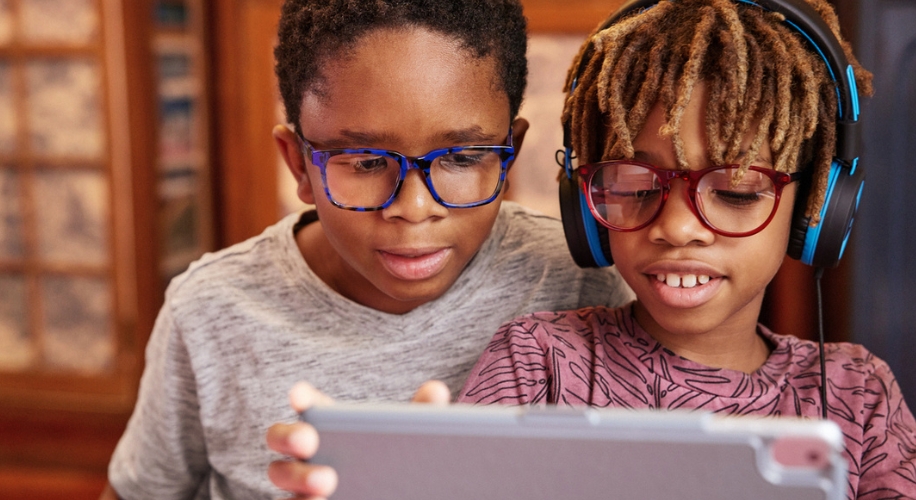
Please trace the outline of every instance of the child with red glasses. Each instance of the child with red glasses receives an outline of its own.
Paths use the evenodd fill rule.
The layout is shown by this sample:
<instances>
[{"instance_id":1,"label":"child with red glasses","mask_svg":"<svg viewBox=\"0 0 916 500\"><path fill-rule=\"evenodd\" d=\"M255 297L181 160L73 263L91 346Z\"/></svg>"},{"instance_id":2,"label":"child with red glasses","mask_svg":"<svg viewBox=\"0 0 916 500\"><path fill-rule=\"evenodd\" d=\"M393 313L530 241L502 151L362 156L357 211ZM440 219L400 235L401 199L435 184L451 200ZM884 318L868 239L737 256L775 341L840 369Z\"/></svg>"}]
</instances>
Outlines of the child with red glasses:
<instances>
[{"instance_id":1,"label":"child with red glasses","mask_svg":"<svg viewBox=\"0 0 916 500\"><path fill-rule=\"evenodd\" d=\"M781 16L746 2L725 0L667 0L624 17L589 38L573 65L564 120L579 160L578 184L591 216L607 230L610 256L638 300L621 308L600 307L526 315L504 324L476 364L459 397L461 402L700 410L732 415L827 417L843 430L849 468L848 497L863 499L916 497L916 422L889 367L859 344L827 343L821 359L817 343L775 333L758 322L765 289L778 270L790 246L794 208L809 220L802 228L826 224L821 208L829 196L834 153L843 147L837 140L838 93L824 62ZM840 42L861 93L870 94L871 75L859 66L846 42ZM826 1L810 2L839 40L838 19Z\"/></svg>"}]
</instances>

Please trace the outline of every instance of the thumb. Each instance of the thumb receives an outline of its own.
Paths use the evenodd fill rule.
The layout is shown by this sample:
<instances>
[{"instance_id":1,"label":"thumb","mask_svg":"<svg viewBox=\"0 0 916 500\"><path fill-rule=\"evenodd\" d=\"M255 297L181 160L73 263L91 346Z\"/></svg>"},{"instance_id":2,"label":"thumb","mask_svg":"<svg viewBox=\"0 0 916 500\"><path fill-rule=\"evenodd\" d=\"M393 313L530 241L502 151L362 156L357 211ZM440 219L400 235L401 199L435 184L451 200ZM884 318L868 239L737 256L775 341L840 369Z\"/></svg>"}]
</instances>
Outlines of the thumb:
<instances>
[{"instance_id":1,"label":"thumb","mask_svg":"<svg viewBox=\"0 0 916 500\"><path fill-rule=\"evenodd\" d=\"M412 402L419 403L429 403L439 405L449 405L451 398L451 394L449 389L443 382L436 380L430 380L421 385L412 398Z\"/></svg>"},{"instance_id":2,"label":"thumb","mask_svg":"<svg viewBox=\"0 0 916 500\"><path fill-rule=\"evenodd\" d=\"M289 396L290 404L297 413L300 413L315 405L323 405L332 404L333 400L328 396L324 394L307 382L297 382L290 391Z\"/></svg>"}]
</instances>

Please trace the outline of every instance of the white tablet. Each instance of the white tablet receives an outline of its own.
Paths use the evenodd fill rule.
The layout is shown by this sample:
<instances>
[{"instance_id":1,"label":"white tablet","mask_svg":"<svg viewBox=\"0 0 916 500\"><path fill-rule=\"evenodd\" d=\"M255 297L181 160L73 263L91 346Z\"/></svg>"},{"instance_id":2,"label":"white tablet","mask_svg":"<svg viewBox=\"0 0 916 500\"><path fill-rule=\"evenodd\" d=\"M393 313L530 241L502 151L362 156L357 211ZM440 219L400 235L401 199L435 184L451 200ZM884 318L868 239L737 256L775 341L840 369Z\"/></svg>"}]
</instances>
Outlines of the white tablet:
<instances>
[{"instance_id":1,"label":"white tablet","mask_svg":"<svg viewBox=\"0 0 916 500\"><path fill-rule=\"evenodd\" d=\"M331 500L446 500L489 499L512 500L566 499L725 500L841 500L846 494L846 463L842 456L843 440L840 428L831 422L790 418L722 417L700 412L664 412L660 411L451 405L447 407L415 404L337 404L309 409L301 417L319 430L320 448L312 462L332 465L339 472L339 486Z\"/></svg>"}]
</instances>

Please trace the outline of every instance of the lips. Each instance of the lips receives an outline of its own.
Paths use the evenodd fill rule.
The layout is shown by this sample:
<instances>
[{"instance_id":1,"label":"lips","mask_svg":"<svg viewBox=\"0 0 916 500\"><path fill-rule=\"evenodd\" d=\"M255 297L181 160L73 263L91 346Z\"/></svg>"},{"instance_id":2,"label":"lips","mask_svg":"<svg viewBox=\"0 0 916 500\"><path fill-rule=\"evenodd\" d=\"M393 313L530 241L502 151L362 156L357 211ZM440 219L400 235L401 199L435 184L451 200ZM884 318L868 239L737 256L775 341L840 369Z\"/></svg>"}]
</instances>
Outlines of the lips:
<instances>
[{"instance_id":1,"label":"lips","mask_svg":"<svg viewBox=\"0 0 916 500\"><path fill-rule=\"evenodd\" d=\"M644 271L649 287L649 292L653 294L658 302L673 308L690 308L702 305L712 299L725 280L723 274L706 265L696 262L681 262L653 265Z\"/></svg>"},{"instance_id":2,"label":"lips","mask_svg":"<svg viewBox=\"0 0 916 500\"><path fill-rule=\"evenodd\" d=\"M420 249L402 249L378 251L379 259L390 274L399 279L410 281L416 281L431 278L440 272L445 266L451 252L449 248L424 248Z\"/></svg>"}]
</instances>

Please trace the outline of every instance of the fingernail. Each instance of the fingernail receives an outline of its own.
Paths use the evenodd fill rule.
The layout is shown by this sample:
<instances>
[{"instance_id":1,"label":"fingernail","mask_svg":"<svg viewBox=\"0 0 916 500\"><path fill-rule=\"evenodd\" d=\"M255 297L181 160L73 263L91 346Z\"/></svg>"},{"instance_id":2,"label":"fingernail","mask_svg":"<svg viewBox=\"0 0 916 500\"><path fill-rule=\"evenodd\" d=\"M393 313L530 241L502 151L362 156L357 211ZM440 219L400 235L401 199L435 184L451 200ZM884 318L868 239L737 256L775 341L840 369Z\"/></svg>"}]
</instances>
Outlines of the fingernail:
<instances>
[{"instance_id":1,"label":"fingernail","mask_svg":"<svg viewBox=\"0 0 916 500\"><path fill-rule=\"evenodd\" d=\"M327 492L333 489L336 485L336 473L332 469L324 468L318 468L311 471L308 476L307 481L308 487L314 491L319 490L323 492Z\"/></svg>"}]
</instances>

